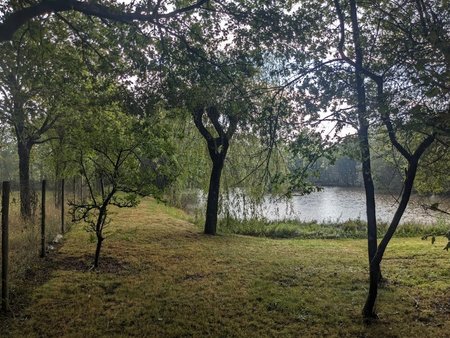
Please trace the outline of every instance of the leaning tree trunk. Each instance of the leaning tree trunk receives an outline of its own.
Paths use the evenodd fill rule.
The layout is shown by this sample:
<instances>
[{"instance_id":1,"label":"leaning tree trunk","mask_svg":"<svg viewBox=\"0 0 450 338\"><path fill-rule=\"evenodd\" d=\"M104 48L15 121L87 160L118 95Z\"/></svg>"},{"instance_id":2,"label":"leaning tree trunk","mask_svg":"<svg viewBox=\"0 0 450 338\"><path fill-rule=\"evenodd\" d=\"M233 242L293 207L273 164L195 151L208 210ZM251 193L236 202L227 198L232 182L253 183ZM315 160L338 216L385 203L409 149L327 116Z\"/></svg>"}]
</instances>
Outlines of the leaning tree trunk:
<instances>
[{"instance_id":1,"label":"leaning tree trunk","mask_svg":"<svg viewBox=\"0 0 450 338\"><path fill-rule=\"evenodd\" d=\"M214 235L216 234L218 214L218 209L220 186L220 180L224 162L225 154L219 154L213 159L213 165L211 173L207 202L206 218L205 223L204 232L205 234Z\"/></svg>"},{"instance_id":2,"label":"leaning tree trunk","mask_svg":"<svg viewBox=\"0 0 450 338\"><path fill-rule=\"evenodd\" d=\"M413 161L408 167L408 175L405 181L403 194L399 205L391 222L387 232L381 241L373 260L371 261L370 270L370 280L368 296L363 311L364 318L376 318L377 316L374 310L376 300L378 291L378 286L380 266L384 253L389 242L396 230L409 201L417 169L417 161Z\"/></svg>"},{"instance_id":3,"label":"leaning tree trunk","mask_svg":"<svg viewBox=\"0 0 450 338\"><path fill-rule=\"evenodd\" d=\"M380 269L380 265L385 251L396 230L405 211L409 201L417 171L418 165L420 158L425 151L435 140L435 136L431 135L424 139L415 152L411 155L406 153L405 149L397 142L389 123L387 124L388 130L391 134L392 140L395 146L404 151L404 155L408 161L408 167L401 199L398 207L387 231L380 243L377 249L375 256L371 262L370 267L370 282L368 295L363 310L363 315L366 319L377 318L375 311L375 304L378 292L378 284L380 277L379 273Z\"/></svg>"},{"instance_id":4,"label":"leaning tree trunk","mask_svg":"<svg viewBox=\"0 0 450 338\"><path fill-rule=\"evenodd\" d=\"M20 197L20 204L21 216L24 218L30 218L32 213L31 210L31 196L30 175L29 171L30 167L30 157L31 147L24 143L20 141L18 143L19 169L19 175Z\"/></svg>"}]
</instances>

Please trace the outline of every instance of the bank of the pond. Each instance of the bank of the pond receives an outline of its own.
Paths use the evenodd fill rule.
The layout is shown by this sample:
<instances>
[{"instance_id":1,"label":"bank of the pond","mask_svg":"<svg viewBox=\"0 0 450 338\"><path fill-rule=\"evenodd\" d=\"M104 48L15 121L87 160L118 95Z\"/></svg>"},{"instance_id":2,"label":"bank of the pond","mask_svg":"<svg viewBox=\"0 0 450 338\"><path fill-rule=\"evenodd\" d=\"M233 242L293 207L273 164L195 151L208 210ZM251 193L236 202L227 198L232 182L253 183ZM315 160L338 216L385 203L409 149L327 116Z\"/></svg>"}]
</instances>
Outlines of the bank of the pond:
<instances>
[{"instance_id":1,"label":"bank of the pond","mask_svg":"<svg viewBox=\"0 0 450 338\"><path fill-rule=\"evenodd\" d=\"M418 238L394 238L386 253L382 268L387 283L380 289L377 310L381 320L367 327L361 319L361 309L365 299L368 281L366 241L357 239L326 240L318 239L301 240L295 239L279 240L227 234L212 236L203 235L197 226L187 221L188 217L180 211L146 199L136 209L119 209L114 212L100 261L100 271L89 271L95 244L79 224L66 235L64 245L41 263L46 273L40 278L32 278L30 272L24 278L21 290L29 295L27 304L11 316L0 320L1 335L7 337L242 337L448 337L450 305L448 296L450 292L449 254L442 250L443 240L439 238L435 245Z\"/></svg>"},{"instance_id":2,"label":"bank of the pond","mask_svg":"<svg viewBox=\"0 0 450 338\"><path fill-rule=\"evenodd\" d=\"M367 223L360 220L348 221L340 223L310 222L303 222L294 220L276 221L271 221L264 219L249 219L243 220L226 218L219 221L219 231L226 233L237 234L260 237L279 238L323 239L338 239L342 238L355 239L367 238ZM442 222L433 225L425 224L404 223L399 226L395 235L397 237L419 237L445 234L450 231L450 223ZM378 235L383 236L387 229L388 223L378 223ZM201 227L202 221L198 220L197 224Z\"/></svg>"}]
</instances>

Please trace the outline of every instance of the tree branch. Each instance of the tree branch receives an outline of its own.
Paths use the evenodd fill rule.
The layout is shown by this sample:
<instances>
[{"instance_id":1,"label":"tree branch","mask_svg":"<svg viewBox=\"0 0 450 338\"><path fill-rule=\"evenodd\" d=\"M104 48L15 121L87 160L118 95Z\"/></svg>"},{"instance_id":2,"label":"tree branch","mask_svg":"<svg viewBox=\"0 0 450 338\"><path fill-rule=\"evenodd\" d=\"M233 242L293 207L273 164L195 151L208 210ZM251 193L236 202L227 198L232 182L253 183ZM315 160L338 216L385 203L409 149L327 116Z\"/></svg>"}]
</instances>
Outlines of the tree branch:
<instances>
[{"instance_id":1,"label":"tree branch","mask_svg":"<svg viewBox=\"0 0 450 338\"><path fill-rule=\"evenodd\" d=\"M212 141L213 141L213 137L205 127L203 123L202 119L204 112L205 111L203 107L201 108L195 109L193 113L192 114L194 122L194 123L201 134L207 141L208 143Z\"/></svg>"},{"instance_id":2,"label":"tree branch","mask_svg":"<svg viewBox=\"0 0 450 338\"><path fill-rule=\"evenodd\" d=\"M339 21L340 33L340 37L338 45L338 51L342 59L350 65L356 69L357 65L355 61L349 58L346 54L344 50L345 42L345 20L339 0L334 0L335 7L336 11ZM382 78L368 69L361 65L360 70L363 74L371 78L377 82ZM352 13L353 16L356 16L356 13ZM358 51L355 52L358 53Z\"/></svg>"},{"instance_id":3,"label":"tree branch","mask_svg":"<svg viewBox=\"0 0 450 338\"><path fill-rule=\"evenodd\" d=\"M159 13L154 11L150 14L138 12L128 12L120 8L102 5L92 1L62 0L43 0L35 4L30 6L16 11L6 16L0 26L0 42L11 40L16 31L27 22L42 15L47 14L69 11L76 11L89 16L94 16L103 19L107 19L124 23L130 23L135 21L148 22L155 22L161 19L167 19L196 9L207 3L210 0L199 0L191 5L180 8L167 13Z\"/></svg>"},{"instance_id":4,"label":"tree branch","mask_svg":"<svg viewBox=\"0 0 450 338\"><path fill-rule=\"evenodd\" d=\"M222 139L226 137L226 135L221 124L220 125L219 119L220 115L216 107L212 106L208 108L207 109L207 115L210 120L212 123L220 138Z\"/></svg>"}]
</instances>

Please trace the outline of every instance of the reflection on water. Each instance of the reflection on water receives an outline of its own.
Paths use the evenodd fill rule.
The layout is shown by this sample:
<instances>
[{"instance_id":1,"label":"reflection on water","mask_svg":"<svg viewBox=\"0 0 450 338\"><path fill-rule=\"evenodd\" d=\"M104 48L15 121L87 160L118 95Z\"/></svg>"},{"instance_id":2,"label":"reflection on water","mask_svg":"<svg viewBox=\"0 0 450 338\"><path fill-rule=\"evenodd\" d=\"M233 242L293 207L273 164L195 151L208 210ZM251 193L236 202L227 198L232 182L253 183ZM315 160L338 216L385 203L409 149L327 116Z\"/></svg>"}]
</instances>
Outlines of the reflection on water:
<instances>
[{"instance_id":1,"label":"reflection on water","mask_svg":"<svg viewBox=\"0 0 450 338\"><path fill-rule=\"evenodd\" d=\"M294 219L304 221L333 222L343 222L350 219L357 219L366 220L365 201L365 194L363 189L332 187L327 187L322 191L303 196L295 196L287 202L267 197L259 206L251 206L241 194L234 194L230 197L229 210L230 215L240 218L245 218L257 215L273 220ZM440 209L450 210L450 203L449 198L437 197L426 198L413 195L400 223L410 222L419 223L434 223L443 218L449 220L450 217L438 212L424 209L424 205L430 205L440 201ZM398 204L396 200L397 196L386 194L376 194L376 201L377 220L390 223Z\"/></svg>"}]
</instances>

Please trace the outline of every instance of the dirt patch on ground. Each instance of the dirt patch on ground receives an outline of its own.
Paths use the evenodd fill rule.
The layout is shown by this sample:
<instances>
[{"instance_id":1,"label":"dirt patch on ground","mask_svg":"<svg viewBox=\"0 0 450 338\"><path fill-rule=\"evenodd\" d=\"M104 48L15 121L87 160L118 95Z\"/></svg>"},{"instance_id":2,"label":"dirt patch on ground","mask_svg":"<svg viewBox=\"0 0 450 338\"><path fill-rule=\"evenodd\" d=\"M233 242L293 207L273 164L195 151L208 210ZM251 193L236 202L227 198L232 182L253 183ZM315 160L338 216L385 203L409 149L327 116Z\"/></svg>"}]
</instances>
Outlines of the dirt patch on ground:
<instances>
[{"instance_id":1,"label":"dirt patch on ground","mask_svg":"<svg viewBox=\"0 0 450 338\"><path fill-rule=\"evenodd\" d=\"M93 259L92 255L72 256L61 254L56 254L52 258L55 268L63 270L84 272L93 270ZM120 274L129 272L132 270L130 265L114 257L108 256L100 256L99 267L95 270L102 273L107 273Z\"/></svg>"}]
</instances>

